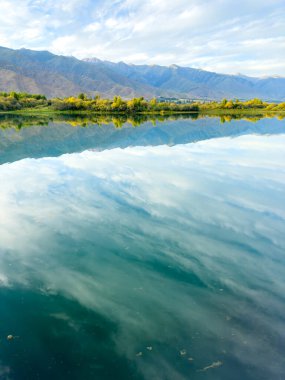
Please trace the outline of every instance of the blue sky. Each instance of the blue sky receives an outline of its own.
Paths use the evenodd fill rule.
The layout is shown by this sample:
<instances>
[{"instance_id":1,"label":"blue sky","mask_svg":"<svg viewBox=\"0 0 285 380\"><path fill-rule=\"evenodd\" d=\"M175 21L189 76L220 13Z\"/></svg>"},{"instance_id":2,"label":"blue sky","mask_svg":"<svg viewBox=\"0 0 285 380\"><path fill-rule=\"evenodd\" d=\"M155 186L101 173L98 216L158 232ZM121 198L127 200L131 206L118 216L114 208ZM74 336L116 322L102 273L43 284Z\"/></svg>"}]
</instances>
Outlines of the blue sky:
<instances>
[{"instance_id":1,"label":"blue sky","mask_svg":"<svg viewBox=\"0 0 285 380\"><path fill-rule=\"evenodd\" d=\"M0 0L0 45L13 48L29 48L38 50L47 49L57 54L72 55L79 58L92 57L114 61L124 61L129 63L158 64L165 65L176 64L215 71L234 74L240 72L244 74L256 76L267 75L285 75L285 0L162 0L36 0Z\"/></svg>"}]
</instances>

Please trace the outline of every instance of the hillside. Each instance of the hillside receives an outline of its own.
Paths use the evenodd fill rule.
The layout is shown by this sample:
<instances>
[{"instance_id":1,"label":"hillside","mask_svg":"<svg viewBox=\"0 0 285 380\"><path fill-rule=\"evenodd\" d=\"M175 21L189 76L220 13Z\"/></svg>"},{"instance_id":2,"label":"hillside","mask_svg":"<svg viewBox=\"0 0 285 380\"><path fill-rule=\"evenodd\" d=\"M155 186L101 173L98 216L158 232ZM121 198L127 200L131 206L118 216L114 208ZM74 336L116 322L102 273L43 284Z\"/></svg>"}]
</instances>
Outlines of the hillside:
<instances>
[{"instance_id":1,"label":"hillside","mask_svg":"<svg viewBox=\"0 0 285 380\"><path fill-rule=\"evenodd\" d=\"M147 96L151 96L155 95L156 89L149 88L149 86L138 83L121 75L106 65L97 65L95 66L72 57L58 56L46 51L35 51L23 49L15 50L0 47L0 91L22 91L45 94L49 97L59 97L75 95L81 92L85 92L89 94L99 93L107 97L118 95L129 97L137 96L143 93Z\"/></svg>"},{"instance_id":2,"label":"hillside","mask_svg":"<svg viewBox=\"0 0 285 380\"><path fill-rule=\"evenodd\" d=\"M257 97L267 100L285 100L285 78L252 78L239 75L235 76L219 74L191 68L180 67L175 64L169 67L140 65L129 65L122 62L118 63L107 62L96 59L79 60L73 57L58 56L46 51L35 51L24 49L16 50L0 47L0 91L11 91L35 93L42 93L49 97L60 97L76 95L82 91L90 95L100 94L104 97L112 98L115 94L127 98L138 96L143 96L147 98L160 96L208 99L235 98L247 99Z\"/></svg>"},{"instance_id":3,"label":"hillside","mask_svg":"<svg viewBox=\"0 0 285 380\"><path fill-rule=\"evenodd\" d=\"M247 99L257 97L268 100L285 100L285 78L278 77L260 78L256 78L239 75L227 75L174 65L167 67L156 65L128 65L123 62L115 63L105 61L104 65L110 67L119 74L124 76L130 79L155 88L161 91L172 91L183 96L193 98L206 98L210 99L233 98ZM96 58L94 60L89 59L85 60L99 67L102 63Z\"/></svg>"}]
</instances>

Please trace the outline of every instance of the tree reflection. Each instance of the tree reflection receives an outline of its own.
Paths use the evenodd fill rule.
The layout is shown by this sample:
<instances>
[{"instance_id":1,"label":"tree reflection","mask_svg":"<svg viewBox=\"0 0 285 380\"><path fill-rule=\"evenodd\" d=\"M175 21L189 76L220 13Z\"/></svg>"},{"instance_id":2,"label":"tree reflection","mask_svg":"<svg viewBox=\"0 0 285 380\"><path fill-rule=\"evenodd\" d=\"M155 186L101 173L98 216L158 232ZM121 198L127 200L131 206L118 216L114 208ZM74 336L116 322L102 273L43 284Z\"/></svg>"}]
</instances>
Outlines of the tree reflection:
<instances>
[{"instance_id":1,"label":"tree reflection","mask_svg":"<svg viewBox=\"0 0 285 380\"><path fill-rule=\"evenodd\" d=\"M123 128L125 124L130 125L134 127L138 127L143 124L148 122L156 125L161 122L167 121L184 120L196 120L206 118L219 118L221 123L231 122L233 120L239 120L244 119L248 121L254 122L264 118L270 118L277 117L282 120L285 116L284 114L268 113L251 114L243 113L234 113L224 114L214 113L203 113L173 114L169 115L163 114L136 114L131 116L126 114L122 115L103 115L95 114L91 115L85 114L73 114L29 115L12 115L10 114L0 115L0 128L4 129L9 128L14 128L19 130L26 127L38 125L39 126L46 126L52 123L65 123L75 127L87 127L93 125L103 126L107 124L112 124L116 128Z\"/></svg>"}]
</instances>

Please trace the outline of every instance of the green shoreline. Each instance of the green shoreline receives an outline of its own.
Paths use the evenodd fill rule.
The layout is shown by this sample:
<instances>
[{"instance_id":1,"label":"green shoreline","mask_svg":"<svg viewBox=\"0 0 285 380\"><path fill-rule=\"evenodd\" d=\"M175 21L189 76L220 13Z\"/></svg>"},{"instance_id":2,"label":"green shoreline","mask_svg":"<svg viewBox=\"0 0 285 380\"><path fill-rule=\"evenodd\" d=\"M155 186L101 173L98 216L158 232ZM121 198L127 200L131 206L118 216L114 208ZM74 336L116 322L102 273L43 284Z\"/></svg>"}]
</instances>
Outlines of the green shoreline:
<instances>
[{"instance_id":1,"label":"green shoreline","mask_svg":"<svg viewBox=\"0 0 285 380\"><path fill-rule=\"evenodd\" d=\"M48 99L43 95L11 92L12 93L0 93L0 128L6 128L13 125L18 129L36 122L41 125L57 121L68 122L72 125L86 126L92 124L102 125L108 123L113 123L116 128L121 128L124 124L129 123L135 127L147 122L155 123L166 120L186 119L219 118L222 123L237 119L246 119L253 122L263 118L277 118L281 120L285 119L285 103L268 103L256 98L245 101L224 99L220 101L199 101L186 103L180 102L160 102L156 99L146 100L142 97L125 100L118 96L111 99L103 99L98 96L91 98L84 94L80 94L76 97Z\"/></svg>"}]
</instances>

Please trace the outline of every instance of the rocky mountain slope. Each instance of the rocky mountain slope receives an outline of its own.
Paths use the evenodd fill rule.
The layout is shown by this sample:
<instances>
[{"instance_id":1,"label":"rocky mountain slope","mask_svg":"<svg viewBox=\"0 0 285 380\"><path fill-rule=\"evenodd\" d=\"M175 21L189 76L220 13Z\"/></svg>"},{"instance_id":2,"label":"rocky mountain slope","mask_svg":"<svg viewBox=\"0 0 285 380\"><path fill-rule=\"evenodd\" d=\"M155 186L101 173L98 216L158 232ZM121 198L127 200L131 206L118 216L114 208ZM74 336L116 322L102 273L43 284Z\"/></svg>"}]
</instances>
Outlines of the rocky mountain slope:
<instances>
[{"instance_id":1,"label":"rocky mountain slope","mask_svg":"<svg viewBox=\"0 0 285 380\"><path fill-rule=\"evenodd\" d=\"M235 76L219 74L191 68L180 67L176 65L166 67L155 65L150 66L144 65L129 65L122 62L114 63L95 59L79 60L73 57L58 56L46 51L36 51L24 49L16 50L0 47L0 91L18 91L44 94L49 97L59 97L75 95L82 92L92 95L99 94L104 97L112 97L117 94L125 98L130 98L136 96L143 96L147 98L162 96L168 97L208 99L235 98L246 99L257 97L268 100L285 101L285 78L252 78L239 75Z\"/></svg>"}]
</instances>

